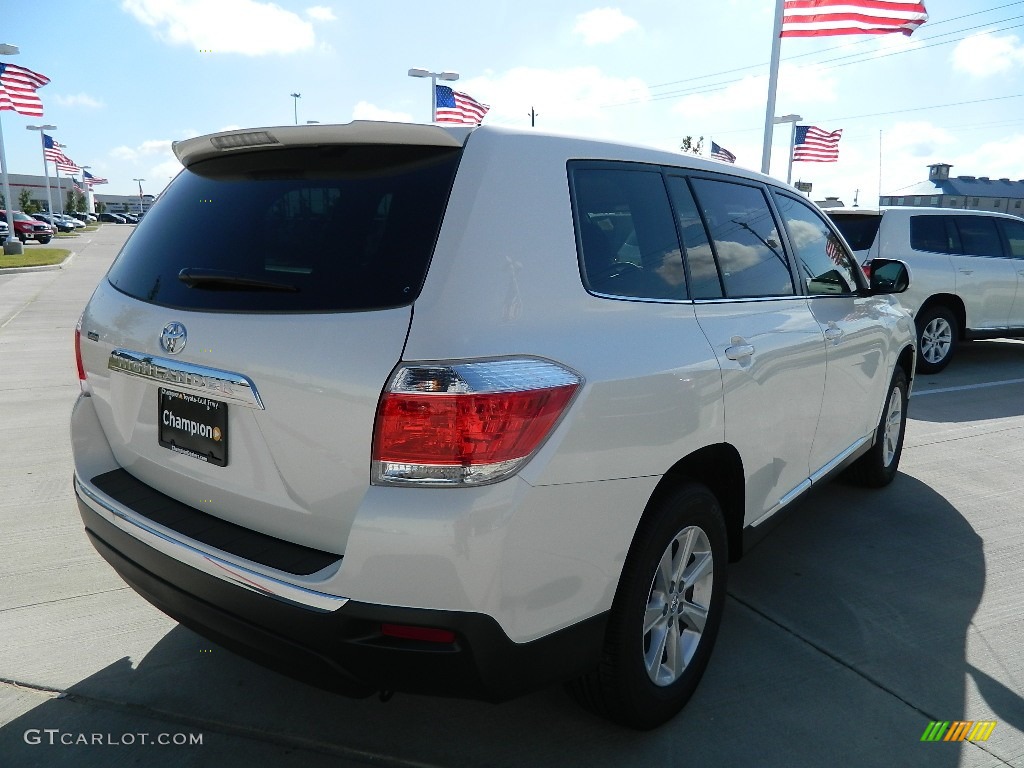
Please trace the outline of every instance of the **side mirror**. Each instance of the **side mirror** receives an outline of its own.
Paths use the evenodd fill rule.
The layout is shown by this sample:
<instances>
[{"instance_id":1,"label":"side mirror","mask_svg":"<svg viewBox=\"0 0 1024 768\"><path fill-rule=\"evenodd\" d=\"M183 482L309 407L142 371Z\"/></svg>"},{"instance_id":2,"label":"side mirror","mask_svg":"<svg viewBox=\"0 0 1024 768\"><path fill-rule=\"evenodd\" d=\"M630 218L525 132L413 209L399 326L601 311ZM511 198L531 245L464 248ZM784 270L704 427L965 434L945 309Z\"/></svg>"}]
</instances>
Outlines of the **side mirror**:
<instances>
[{"instance_id":1,"label":"side mirror","mask_svg":"<svg viewBox=\"0 0 1024 768\"><path fill-rule=\"evenodd\" d=\"M872 295L891 294L896 294L904 292L908 289L911 277L909 267L902 261L877 258L870 261L870 291Z\"/></svg>"}]
</instances>

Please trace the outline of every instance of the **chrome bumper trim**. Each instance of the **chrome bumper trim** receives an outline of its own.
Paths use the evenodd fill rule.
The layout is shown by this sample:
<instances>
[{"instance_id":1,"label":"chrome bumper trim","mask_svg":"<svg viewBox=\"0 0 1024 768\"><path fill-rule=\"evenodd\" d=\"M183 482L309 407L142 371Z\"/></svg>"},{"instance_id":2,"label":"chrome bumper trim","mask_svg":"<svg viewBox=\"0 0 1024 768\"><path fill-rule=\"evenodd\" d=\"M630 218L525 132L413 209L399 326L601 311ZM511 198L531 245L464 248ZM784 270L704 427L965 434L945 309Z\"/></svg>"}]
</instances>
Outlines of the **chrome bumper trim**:
<instances>
[{"instance_id":1,"label":"chrome bumper trim","mask_svg":"<svg viewBox=\"0 0 1024 768\"><path fill-rule=\"evenodd\" d=\"M132 515L129 510L95 490L88 487L76 474L74 479L77 493L95 512L112 514L118 527L163 554L206 574L261 595L323 613L332 612L339 609L348 602L348 598L328 594L295 585L245 568L172 537L166 533ZM126 529L124 524L130 525L133 529Z\"/></svg>"}]
</instances>

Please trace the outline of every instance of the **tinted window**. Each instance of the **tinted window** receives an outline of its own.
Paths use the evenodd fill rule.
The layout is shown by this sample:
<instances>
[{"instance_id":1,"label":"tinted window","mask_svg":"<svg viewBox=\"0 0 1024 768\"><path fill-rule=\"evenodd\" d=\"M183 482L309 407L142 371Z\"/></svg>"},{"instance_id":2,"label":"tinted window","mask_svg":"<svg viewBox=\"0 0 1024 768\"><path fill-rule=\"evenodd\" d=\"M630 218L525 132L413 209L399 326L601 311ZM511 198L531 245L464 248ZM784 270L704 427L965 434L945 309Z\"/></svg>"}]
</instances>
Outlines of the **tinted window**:
<instances>
[{"instance_id":1,"label":"tinted window","mask_svg":"<svg viewBox=\"0 0 1024 768\"><path fill-rule=\"evenodd\" d=\"M668 177L668 183L670 194L676 213L677 224L682 238L689 275L691 296L696 299L707 299L722 298L724 294L713 252L695 201L686 180L681 177Z\"/></svg>"},{"instance_id":2,"label":"tinted window","mask_svg":"<svg viewBox=\"0 0 1024 768\"><path fill-rule=\"evenodd\" d=\"M1024 221L1018 221L1006 219L1002 219L998 221L1007 240L1009 248L1010 255L1015 258L1024 258Z\"/></svg>"},{"instance_id":3,"label":"tinted window","mask_svg":"<svg viewBox=\"0 0 1024 768\"><path fill-rule=\"evenodd\" d=\"M657 299L687 299L684 268L663 178L659 171L576 167L573 172L573 193L576 210L578 241L585 284L592 292L616 296Z\"/></svg>"},{"instance_id":4,"label":"tinted window","mask_svg":"<svg viewBox=\"0 0 1024 768\"><path fill-rule=\"evenodd\" d=\"M830 218L854 251L861 251L869 249L873 243L877 234L882 217L875 214L856 214L852 215L835 215Z\"/></svg>"},{"instance_id":5,"label":"tinted window","mask_svg":"<svg viewBox=\"0 0 1024 768\"><path fill-rule=\"evenodd\" d=\"M344 311L400 306L415 300L423 281L454 177L460 151L445 148L400 146L326 146L232 154L199 163L178 175L127 242L107 277L116 288L134 297L164 306L213 311ZM191 287L179 277L182 270L191 270Z\"/></svg>"},{"instance_id":6,"label":"tinted window","mask_svg":"<svg viewBox=\"0 0 1024 768\"><path fill-rule=\"evenodd\" d=\"M761 189L729 182L699 178L691 180L699 207L706 222L722 277L725 292L728 297L756 297L790 295L794 293L793 284L774 219Z\"/></svg>"},{"instance_id":7,"label":"tinted window","mask_svg":"<svg viewBox=\"0 0 1024 768\"><path fill-rule=\"evenodd\" d=\"M1002 257L1003 253L1000 239L994 219L984 216L954 216L955 223L960 235L964 255L995 257Z\"/></svg>"},{"instance_id":8,"label":"tinted window","mask_svg":"<svg viewBox=\"0 0 1024 768\"><path fill-rule=\"evenodd\" d=\"M807 285L808 293L813 295L851 293L857 289L858 284L851 258L842 243L819 213L802 201L786 195L776 194L775 198L796 257L800 272Z\"/></svg>"},{"instance_id":9,"label":"tinted window","mask_svg":"<svg viewBox=\"0 0 1024 768\"><path fill-rule=\"evenodd\" d=\"M915 250L942 253L961 253L958 232L948 216L911 216L910 221L910 230L911 248Z\"/></svg>"}]
</instances>

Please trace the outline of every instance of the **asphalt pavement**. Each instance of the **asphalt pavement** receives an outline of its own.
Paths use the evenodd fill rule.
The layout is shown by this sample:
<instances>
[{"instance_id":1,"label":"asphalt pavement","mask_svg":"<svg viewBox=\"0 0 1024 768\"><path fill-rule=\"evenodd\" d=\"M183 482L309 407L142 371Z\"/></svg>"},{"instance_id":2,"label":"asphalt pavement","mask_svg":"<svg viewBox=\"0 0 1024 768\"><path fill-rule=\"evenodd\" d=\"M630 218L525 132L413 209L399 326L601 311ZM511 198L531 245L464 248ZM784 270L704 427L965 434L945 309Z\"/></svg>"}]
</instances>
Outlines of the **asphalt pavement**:
<instances>
[{"instance_id":1,"label":"asphalt pavement","mask_svg":"<svg viewBox=\"0 0 1024 768\"><path fill-rule=\"evenodd\" d=\"M1024 766L1024 500L1024 342L988 341L963 345L949 370L916 382L900 475L890 488L873 492L836 482L817 491L730 571L729 598L717 648L699 690L681 715L657 731L637 733L617 728L577 708L559 686L501 705L396 694L390 702L344 699L281 677L225 652L167 618L126 587L87 542L74 500L68 422L78 388L73 351L74 322L132 227L110 224L73 240L76 256L61 269L0 275L0 765L5 766L396 766L760 766L921 766L930 768ZM921 742L930 721L996 721L988 741Z\"/></svg>"}]
</instances>

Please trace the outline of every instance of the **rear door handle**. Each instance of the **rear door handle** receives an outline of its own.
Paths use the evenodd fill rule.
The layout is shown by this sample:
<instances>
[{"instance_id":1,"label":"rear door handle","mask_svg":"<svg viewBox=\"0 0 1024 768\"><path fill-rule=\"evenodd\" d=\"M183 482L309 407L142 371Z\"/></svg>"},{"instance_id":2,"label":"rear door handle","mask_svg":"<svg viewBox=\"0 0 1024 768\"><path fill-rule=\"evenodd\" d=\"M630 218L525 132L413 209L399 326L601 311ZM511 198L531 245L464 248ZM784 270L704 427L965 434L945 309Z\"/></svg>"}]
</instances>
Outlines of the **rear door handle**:
<instances>
[{"instance_id":1,"label":"rear door handle","mask_svg":"<svg viewBox=\"0 0 1024 768\"><path fill-rule=\"evenodd\" d=\"M960 274L969 275L973 274L973 270L967 269L959 269Z\"/></svg>"},{"instance_id":2,"label":"rear door handle","mask_svg":"<svg viewBox=\"0 0 1024 768\"><path fill-rule=\"evenodd\" d=\"M737 336L731 338L731 346L727 347L725 351L726 357L731 360L737 361L749 358L754 354L755 348L746 341L743 337Z\"/></svg>"}]
</instances>

